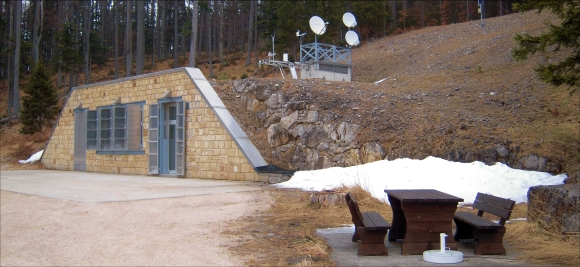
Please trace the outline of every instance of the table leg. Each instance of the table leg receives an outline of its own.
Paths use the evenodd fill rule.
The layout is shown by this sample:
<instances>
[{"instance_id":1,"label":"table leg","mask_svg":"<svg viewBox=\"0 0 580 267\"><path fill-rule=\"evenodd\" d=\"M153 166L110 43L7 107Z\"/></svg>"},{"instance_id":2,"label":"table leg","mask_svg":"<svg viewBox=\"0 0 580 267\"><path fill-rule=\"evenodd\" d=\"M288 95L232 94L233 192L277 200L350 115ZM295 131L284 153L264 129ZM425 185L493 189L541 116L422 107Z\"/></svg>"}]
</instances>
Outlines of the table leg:
<instances>
[{"instance_id":1,"label":"table leg","mask_svg":"<svg viewBox=\"0 0 580 267\"><path fill-rule=\"evenodd\" d=\"M388 234L388 240L393 241L399 239L405 239L406 223L405 216L401 208L401 204L400 200L390 196L388 196L389 203L392 209L393 216L391 224L392 226Z\"/></svg>"},{"instance_id":2,"label":"table leg","mask_svg":"<svg viewBox=\"0 0 580 267\"><path fill-rule=\"evenodd\" d=\"M421 254L427 250L436 250L440 249L440 233L447 233L446 242L446 247L456 250L457 246L453 237L452 228L452 219L457 207L457 203L447 203L419 202L407 203L403 202L401 206L406 220L406 231L402 247L401 254Z\"/></svg>"}]
</instances>

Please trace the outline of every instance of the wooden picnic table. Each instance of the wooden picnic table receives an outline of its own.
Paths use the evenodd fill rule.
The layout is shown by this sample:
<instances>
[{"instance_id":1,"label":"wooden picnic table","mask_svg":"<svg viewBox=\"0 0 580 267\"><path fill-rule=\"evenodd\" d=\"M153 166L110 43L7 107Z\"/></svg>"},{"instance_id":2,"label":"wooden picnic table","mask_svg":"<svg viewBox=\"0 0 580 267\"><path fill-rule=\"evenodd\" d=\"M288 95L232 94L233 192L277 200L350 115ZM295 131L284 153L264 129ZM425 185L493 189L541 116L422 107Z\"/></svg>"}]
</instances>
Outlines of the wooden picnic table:
<instances>
[{"instance_id":1,"label":"wooden picnic table","mask_svg":"<svg viewBox=\"0 0 580 267\"><path fill-rule=\"evenodd\" d=\"M427 250L435 250L440 249L440 233L447 233L446 242L446 247L456 250L457 246L453 237L452 228L452 222L454 214L457 208L458 202L463 202L463 199L455 196L431 189L395 190L389 190L385 189L393 212L392 227L389 232L388 239L391 241L399 239L403 239L401 254L421 254Z\"/></svg>"}]
</instances>

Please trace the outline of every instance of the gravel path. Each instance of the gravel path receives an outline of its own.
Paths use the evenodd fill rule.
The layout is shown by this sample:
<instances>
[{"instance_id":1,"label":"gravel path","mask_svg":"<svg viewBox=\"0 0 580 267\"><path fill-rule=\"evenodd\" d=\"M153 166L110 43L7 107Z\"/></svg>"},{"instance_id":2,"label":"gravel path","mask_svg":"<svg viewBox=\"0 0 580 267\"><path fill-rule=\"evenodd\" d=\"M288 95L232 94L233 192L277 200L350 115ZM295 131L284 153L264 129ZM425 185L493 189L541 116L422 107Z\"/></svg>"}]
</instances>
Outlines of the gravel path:
<instances>
[{"instance_id":1,"label":"gravel path","mask_svg":"<svg viewBox=\"0 0 580 267\"><path fill-rule=\"evenodd\" d=\"M242 265L241 260L228 252L227 246L230 240L219 234L235 219L253 214L268 207L269 199L266 191L257 191L135 201L98 203L83 203L3 191L0 191L1 203L0 229L1 233L0 266L62 265L67 266L83 265L88 266L158 266L162 265L199 266L223 266Z\"/></svg>"}]
</instances>

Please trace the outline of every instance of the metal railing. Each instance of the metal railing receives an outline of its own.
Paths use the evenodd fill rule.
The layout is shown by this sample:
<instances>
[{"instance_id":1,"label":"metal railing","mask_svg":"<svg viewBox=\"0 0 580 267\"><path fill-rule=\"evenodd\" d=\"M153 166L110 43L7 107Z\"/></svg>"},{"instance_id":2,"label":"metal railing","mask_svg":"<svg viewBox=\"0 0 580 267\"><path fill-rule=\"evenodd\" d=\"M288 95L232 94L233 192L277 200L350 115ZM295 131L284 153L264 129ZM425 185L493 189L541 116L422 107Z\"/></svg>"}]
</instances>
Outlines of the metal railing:
<instances>
[{"instance_id":1,"label":"metal railing","mask_svg":"<svg viewBox=\"0 0 580 267\"><path fill-rule=\"evenodd\" d=\"M349 48L341 47L336 47L338 46L322 43L316 43L302 44L300 48L300 62L304 62L313 61L317 62L324 61L329 61L335 63L345 64L352 65L352 60L351 51Z\"/></svg>"}]
</instances>

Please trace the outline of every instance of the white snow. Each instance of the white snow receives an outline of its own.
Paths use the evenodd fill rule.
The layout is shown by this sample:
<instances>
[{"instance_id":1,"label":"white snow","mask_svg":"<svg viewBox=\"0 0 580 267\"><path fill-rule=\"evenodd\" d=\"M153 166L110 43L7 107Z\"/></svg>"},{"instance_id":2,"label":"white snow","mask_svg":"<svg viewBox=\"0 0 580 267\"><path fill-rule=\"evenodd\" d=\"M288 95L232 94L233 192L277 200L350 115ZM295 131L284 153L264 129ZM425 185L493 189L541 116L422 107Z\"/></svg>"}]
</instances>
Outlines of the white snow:
<instances>
[{"instance_id":1,"label":"white snow","mask_svg":"<svg viewBox=\"0 0 580 267\"><path fill-rule=\"evenodd\" d=\"M481 162L463 163L449 161L434 157L428 157L422 160L405 159L387 160L378 161L362 165L344 168L339 167L310 171L298 171L289 181L274 185L283 188L296 188L308 191L318 191L329 190L343 186L351 187L359 185L374 197L387 202L386 195L383 189L435 189L464 199L463 204L472 204L478 192L487 193L500 197L512 199L519 203L527 202L527 192L530 187L538 185L551 185L562 184L567 177L567 174L554 175L542 172L513 169L502 163L497 163L492 166L488 166Z\"/></svg>"},{"instance_id":2,"label":"white snow","mask_svg":"<svg viewBox=\"0 0 580 267\"><path fill-rule=\"evenodd\" d=\"M30 157L26 160L19 160L19 163L23 164L30 163L40 160L41 157L44 151L45 150L42 150L35 153Z\"/></svg>"}]
</instances>

